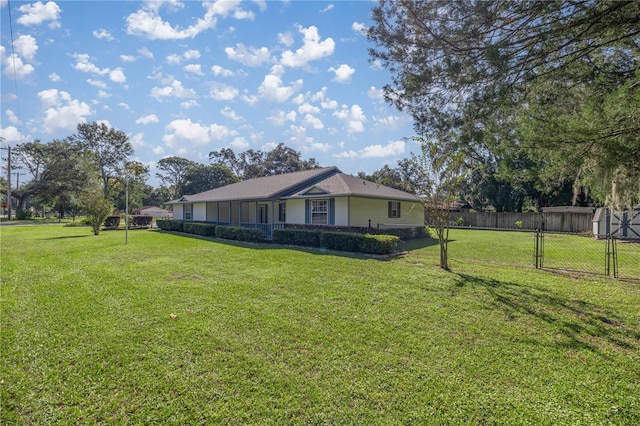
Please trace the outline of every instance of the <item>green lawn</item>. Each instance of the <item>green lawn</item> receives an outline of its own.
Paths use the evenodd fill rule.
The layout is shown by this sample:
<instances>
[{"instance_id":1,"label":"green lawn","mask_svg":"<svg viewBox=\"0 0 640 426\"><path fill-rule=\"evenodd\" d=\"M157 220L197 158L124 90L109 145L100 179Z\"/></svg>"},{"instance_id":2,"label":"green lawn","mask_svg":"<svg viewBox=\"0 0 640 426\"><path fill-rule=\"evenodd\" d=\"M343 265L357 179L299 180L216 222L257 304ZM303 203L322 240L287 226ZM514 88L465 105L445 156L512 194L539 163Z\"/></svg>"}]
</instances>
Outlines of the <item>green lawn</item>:
<instances>
[{"instance_id":1,"label":"green lawn","mask_svg":"<svg viewBox=\"0 0 640 426\"><path fill-rule=\"evenodd\" d=\"M241 245L148 230L129 231L129 245L124 245L124 231L110 231L94 237L88 228L49 226L1 227L1 424L465 424L640 425L640 284L595 275L578 278L532 269L531 235L455 230L451 242L452 273L437 269L438 247L430 242L412 243L410 254L389 260L264 245Z\"/></svg>"}]
</instances>

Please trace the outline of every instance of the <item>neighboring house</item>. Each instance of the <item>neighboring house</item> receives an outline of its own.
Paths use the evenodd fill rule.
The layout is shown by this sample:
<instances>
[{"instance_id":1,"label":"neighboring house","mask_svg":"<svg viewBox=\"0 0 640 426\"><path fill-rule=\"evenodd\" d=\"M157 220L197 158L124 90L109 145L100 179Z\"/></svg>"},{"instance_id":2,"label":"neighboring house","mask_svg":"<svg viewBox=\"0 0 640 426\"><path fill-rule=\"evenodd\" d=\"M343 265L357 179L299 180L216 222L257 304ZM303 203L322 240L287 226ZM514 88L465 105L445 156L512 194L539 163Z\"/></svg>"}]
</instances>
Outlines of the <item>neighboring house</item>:
<instances>
[{"instance_id":1,"label":"neighboring house","mask_svg":"<svg viewBox=\"0 0 640 426\"><path fill-rule=\"evenodd\" d=\"M151 216L155 218L173 218L173 212L159 207L151 206L144 206L133 210L133 213L137 215L146 215Z\"/></svg>"},{"instance_id":2,"label":"neighboring house","mask_svg":"<svg viewBox=\"0 0 640 426\"><path fill-rule=\"evenodd\" d=\"M269 239L274 229L283 228L288 225L353 228L415 227L424 225L424 208L419 199L411 194L342 173L337 167L326 167L246 180L197 194L184 196L166 204L173 205L173 219L209 222L218 224L262 229Z\"/></svg>"}]
</instances>

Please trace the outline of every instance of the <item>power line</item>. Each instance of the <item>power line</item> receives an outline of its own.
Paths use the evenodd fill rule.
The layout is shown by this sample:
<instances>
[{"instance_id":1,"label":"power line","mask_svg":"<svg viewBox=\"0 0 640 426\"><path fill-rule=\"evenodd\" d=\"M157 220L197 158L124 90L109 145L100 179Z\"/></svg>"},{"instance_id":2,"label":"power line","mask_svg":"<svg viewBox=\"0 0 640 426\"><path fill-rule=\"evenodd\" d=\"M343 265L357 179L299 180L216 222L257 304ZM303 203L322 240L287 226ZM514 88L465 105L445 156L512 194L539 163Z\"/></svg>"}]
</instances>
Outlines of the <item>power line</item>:
<instances>
[{"instance_id":1,"label":"power line","mask_svg":"<svg viewBox=\"0 0 640 426\"><path fill-rule=\"evenodd\" d=\"M16 109L17 123L20 140L20 143L22 143L21 117L20 113L19 102L18 88L17 79L16 58L17 58L15 51L13 29L12 23L11 6L11 1L9 0L7 2L8 13L9 19L9 23L11 42L12 56L13 74L14 84L16 96Z\"/></svg>"}]
</instances>

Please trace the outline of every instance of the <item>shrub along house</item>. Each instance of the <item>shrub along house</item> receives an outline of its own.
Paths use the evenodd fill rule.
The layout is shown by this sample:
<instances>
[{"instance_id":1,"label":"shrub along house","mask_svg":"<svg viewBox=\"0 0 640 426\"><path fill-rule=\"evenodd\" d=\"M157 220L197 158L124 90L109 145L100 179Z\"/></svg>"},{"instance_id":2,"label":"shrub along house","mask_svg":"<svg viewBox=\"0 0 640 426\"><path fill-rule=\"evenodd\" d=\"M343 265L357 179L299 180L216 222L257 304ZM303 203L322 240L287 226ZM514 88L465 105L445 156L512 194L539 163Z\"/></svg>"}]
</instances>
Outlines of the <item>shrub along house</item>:
<instances>
[{"instance_id":1,"label":"shrub along house","mask_svg":"<svg viewBox=\"0 0 640 426\"><path fill-rule=\"evenodd\" d=\"M251 179L192 195L187 195L166 204L173 205L173 218L179 220L205 222L221 225L261 229L267 238L271 238L273 230L287 227L306 228L323 228L359 230L373 229L424 227L424 207L415 195L342 173L337 167L326 167Z\"/></svg>"}]
</instances>

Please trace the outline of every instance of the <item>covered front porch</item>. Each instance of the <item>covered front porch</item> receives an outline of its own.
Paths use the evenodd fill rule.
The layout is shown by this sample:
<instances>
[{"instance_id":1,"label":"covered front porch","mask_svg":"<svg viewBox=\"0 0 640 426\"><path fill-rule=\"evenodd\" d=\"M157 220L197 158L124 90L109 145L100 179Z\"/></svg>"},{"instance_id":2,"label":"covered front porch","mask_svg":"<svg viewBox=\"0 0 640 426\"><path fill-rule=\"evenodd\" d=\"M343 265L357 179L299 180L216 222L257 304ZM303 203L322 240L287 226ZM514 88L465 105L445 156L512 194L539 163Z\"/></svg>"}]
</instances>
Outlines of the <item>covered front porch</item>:
<instances>
[{"instance_id":1,"label":"covered front porch","mask_svg":"<svg viewBox=\"0 0 640 426\"><path fill-rule=\"evenodd\" d=\"M196 203L193 206L193 220L206 222L222 226L237 226L247 228L262 230L267 240L272 238L274 229L283 229L285 226L285 204L269 200L265 201L257 200L255 201L230 201L218 202Z\"/></svg>"}]
</instances>

